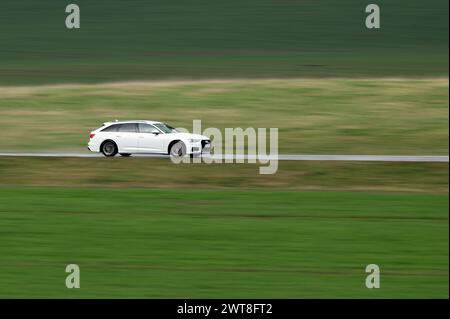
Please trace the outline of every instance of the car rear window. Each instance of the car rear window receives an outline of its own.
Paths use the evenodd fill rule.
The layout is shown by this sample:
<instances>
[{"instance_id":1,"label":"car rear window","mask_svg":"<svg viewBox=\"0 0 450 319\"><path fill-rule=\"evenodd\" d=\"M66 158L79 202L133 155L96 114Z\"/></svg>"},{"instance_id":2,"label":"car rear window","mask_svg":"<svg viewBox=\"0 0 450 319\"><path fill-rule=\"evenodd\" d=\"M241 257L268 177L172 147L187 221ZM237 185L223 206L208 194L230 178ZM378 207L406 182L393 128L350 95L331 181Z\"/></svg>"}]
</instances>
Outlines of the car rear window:
<instances>
[{"instance_id":1,"label":"car rear window","mask_svg":"<svg viewBox=\"0 0 450 319\"><path fill-rule=\"evenodd\" d=\"M126 124L121 124L118 130L120 132L137 132L137 124L135 123L124 123Z\"/></svg>"},{"instance_id":2,"label":"car rear window","mask_svg":"<svg viewBox=\"0 0 450 319\"><path fill-rule=\"evenodd\" d=\"M110 126L109 126L105 128L102 130L100 131L105 132L117 132L120 125L121 124L115 124Z\"/></svg>"}]
</instances>

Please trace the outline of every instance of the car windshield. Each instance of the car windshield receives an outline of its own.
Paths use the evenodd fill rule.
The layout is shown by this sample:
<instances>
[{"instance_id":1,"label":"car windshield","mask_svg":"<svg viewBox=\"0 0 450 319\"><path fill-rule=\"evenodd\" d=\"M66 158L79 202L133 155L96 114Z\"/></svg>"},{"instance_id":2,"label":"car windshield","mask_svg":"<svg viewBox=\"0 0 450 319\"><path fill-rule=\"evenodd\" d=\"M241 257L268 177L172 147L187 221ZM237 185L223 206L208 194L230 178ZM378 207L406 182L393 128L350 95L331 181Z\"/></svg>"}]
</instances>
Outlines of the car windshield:
<instances>
[{"instance_id":1,"label":"car windshield","mask_svg":"<svg viewBox=\"0 0 450 319\"><path fill-rule=\"evenodd\" d=\"M156 124L152 124L163 132L166 133L177 133L178 131L174 128L169 125L168 125L164 123L154 123Z\"/></svg>"}]
</instances>

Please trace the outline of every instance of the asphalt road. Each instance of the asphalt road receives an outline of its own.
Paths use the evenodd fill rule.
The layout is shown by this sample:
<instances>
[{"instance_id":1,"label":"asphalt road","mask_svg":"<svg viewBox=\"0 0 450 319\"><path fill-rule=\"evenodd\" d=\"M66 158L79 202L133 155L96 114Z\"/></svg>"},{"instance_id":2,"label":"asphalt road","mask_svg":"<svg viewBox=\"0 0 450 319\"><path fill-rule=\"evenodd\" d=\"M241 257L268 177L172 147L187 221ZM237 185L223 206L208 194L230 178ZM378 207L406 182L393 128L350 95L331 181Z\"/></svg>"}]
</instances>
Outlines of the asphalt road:
<instances>
[{"instance_id":1,"label":"asphalt road","mask_svg":"<svg viewBox=\"0 0 450 319\"><path fill-rule=\"evenodd\" d=\"M263 155L258 157L254 156L243 156L226 154L221 156L209 155L202 155L205 157L212 157L215 159L257 159L261 161L273 160L290 161L370 161L393 162L449 162L449 156L432 156L410 155L343 155L311 155L293 154L289 155L285 154L273 155ZM62 152L0 152L0 157L58 157L62 158L66 157L73 158L103 158L103 154L83 152L72 153ZM137 154L132 157L149 158L169 158L169 155L143 154Z\"/></svg>"}]
</instances>

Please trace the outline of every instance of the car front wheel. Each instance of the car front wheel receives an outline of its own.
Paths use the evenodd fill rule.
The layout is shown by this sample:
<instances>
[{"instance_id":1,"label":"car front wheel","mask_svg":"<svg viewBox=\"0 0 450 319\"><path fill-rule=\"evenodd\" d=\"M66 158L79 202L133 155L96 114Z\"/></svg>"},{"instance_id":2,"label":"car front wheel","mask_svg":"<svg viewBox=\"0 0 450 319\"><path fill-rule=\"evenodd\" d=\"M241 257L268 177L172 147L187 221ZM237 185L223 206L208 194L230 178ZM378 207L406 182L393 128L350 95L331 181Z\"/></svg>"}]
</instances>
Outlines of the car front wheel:
<instances>
[{"instance_id":1,"label":"car front wheel","mask_svg":"<svg viewBox=\"0 0 450 319\"><path fill-rule=\"evenodd\" d=\"M107 141L102 144L101 151L104 155L108 157L112 157L116 155L118 151L117 146L113 141Z\"/></svg>"},{"instance_id":2,"label":"car front wheel","mask_svg":"<svg viewBox=\"0 0 450 319\"><path fill-rule=\"evenodd\" d=\"M186 147L184 143L180 141L177 141L170 149L170 153L169 151L170 156L176 157L180 157L185 155L186 153Z\"/></svg>"}]
</instances>

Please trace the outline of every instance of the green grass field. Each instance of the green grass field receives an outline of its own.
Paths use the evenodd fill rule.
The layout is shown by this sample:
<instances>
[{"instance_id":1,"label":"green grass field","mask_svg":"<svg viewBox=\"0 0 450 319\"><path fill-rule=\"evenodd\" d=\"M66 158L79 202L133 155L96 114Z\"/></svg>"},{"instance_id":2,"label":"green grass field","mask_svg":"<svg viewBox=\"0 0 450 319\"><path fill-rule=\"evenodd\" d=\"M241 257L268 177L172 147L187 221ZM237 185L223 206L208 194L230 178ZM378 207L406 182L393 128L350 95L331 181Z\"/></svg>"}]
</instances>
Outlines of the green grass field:
<instances>
[{"instance_id":1,"label":"green grass field","mask_svg":"<svg viewBox=\"0 0 450 319\"><path fill-rule=\"evenodd\" d=\"M100 189L42 188L33 189L3 188L0 193L0 243L0 297L176 297L183 298L206 297L287 297L292 298L315 297L427 297L448 298L448 195L335 192L225 191L132 189L104 190ZM65 289L65 265L75 263L81 267L81 290ZM365 265L377 263L381 269L381 290L365 289Z\"/></svg>"},{"instance_id":2,"label":"green grass field","mask_svg":"<svg viewBox=\"0 0 450 319\"><path fill-rule=\"evenodd\" d=\"M279 153L299 154L448 155L448 0L377 0L381 10L381 30L366 30L364 7L371 2L356 0L252 0L236 1L181 0L75 1L81 7L81 30L65 29L65 4L57 0L2 0L0 12L0 151L86 151L89 132L108 120L149 119L164 121L177 127L192 128L192 120L202 120L202 127L279 128ZM162 298L167 297L190 298L449 298L448 163L300 162L282 161L276 175L259 175L257 164L176 165L167 160L132 158L36 158L0 157L0 298L102 298L115 297ZM381 289L365 289L365 266L374 263L381 267ZM66 265L74 262L81 267L81 289L65 289Z\"/></svg>"},{"instance_id":3,"label":"green grass field","mask_svg":"<svg viewBox=\"0 0 450 319\"><path fill-rule=\"evenodd\" d=\"M215 127L223 132L226 127L279 128L279 153L330 154L341 154L448 155L448 79L401 80L389 79L354 80L336 79L282 80L171 82L151 82L74 86L0 87L0 125L3 129L0 141L0 150L24 150L29 151L64 150L75 151L86 150L89 132L98 127L104 122L116 119L147 119L165 121L177 127L183 127L192 131L192 120L202 120L202 128Z\"/></svg>"},{"instance_id":4,"label":"green grass field","mask_svg":"<svg viewBox=\"0 0 450 319\"><path fill-rule=\"evenodd\" d=\"M206 297L276 297L297 298L314 297L421 298L448 298L448 163L333 163L281 162L277 174L269 176L258 175L257 165L243 164L237 165L173 164L169 161L133 158L89 159L4 158L0 160L0 242L0 297L61 297L66 298L89 297L176 297L183 298ZM369 262L381 266L381 290L366 290L364 268ZM81 268L81 290L65 289L65 265L76 262Z\"/></svg>"},{"instance_id":5,"label":"green grass field","mask_svg":"<svg viewBox=\"0 0 450 319\"><path fill-rule=\"evenodd\" d=\"M330 0L312 1L233 0L223 1L191 0L155 1L129 0L125 6L121 0L96 1L78 0L81 11L81 29L68 31L65 26L65 3L55 0L23 1L5 0L1 3L0 18L0 85L22 84L98 82L152 79L187 78L323 77L448 76L448 1L436 0L425 1L419 0L376 1L381 9L381 30L368 30L365 26L365 8L370 2L356 0L334 1Z\"/></svg>"}]
</instances>

